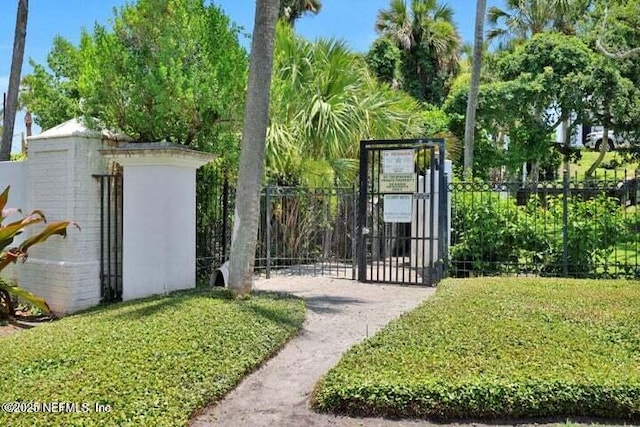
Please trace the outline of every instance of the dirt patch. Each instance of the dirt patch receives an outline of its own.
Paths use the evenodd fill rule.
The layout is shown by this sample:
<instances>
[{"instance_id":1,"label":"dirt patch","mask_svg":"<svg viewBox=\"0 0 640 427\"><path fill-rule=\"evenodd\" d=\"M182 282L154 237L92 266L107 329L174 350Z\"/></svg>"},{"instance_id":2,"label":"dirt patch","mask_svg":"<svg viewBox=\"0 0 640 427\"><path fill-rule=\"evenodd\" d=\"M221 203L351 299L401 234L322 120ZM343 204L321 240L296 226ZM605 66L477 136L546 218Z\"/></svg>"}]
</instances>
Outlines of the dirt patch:
<instances>
[{"instance_id":1,"label":"dirt patch","mask_svg":"<svg viewBox=\"0 0 640 427\"><path fill-rule=\"evenodd\" d=\"M0 320L0 338L10 336L20 332L54 320L53 318L45 315L32 315L28 313L17 311L16 316L8 320Z\"/></svg>"},{"instance_id":2,"label":"dirt patch","mask_svg":"<svg viewBox=\"0 0 640 427\"><path fill-rule=\"evenodd\" d=\"M20 331L22 329L10 323L6 321L0 321L0 338L12 335Z\"/></svg>"},{"instance_id":3,"label":"dirt patch","mask_svg":"<svg viewBox=\"0 0 640 427\"><path fill-rule=\"evenodd\" d=\"M267 280L261 279L256 282L257 289L290 293L305 299L308 311L307 318L299 335L287 344L283 350L254 373L250 375L219 404L206 409L190 422L192 426L346 426L413 426L429 424L424 422L348 418L315 413L308 408L309 398L315 384L323 374L336 364L343 352L356 343L373 334L395 317L413 308L435 292L434 288L411 286L364 284L347 280L322 278L294 277L280 277Z\"/></svg>"}]
</instances>

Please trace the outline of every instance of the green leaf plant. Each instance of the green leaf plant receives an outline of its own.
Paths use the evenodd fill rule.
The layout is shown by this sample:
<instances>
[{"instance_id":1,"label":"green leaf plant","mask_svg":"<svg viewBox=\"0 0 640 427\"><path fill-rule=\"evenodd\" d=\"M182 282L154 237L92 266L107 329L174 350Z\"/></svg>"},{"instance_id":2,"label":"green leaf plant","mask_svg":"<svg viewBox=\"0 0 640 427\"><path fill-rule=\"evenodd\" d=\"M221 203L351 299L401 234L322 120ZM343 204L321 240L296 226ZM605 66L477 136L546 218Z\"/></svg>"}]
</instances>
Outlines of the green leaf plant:
<instances>
[{"instance_id":1,"label":"green leaf plant","mask_svg":"<svg viewBox=\"0 0 640 427\"><path fill-rule=\"evenodd\" d=\"M58 235L66 237L68 227L73 226L80 229L78 225L70 221L59 221L47 223L44 213L39 210L35 210L21 219L7 224L3 224L8 217L22 213L21 209L6 208L10 189L8 185L0 196L0 274L10 263L16 263L19 258L25 261L28 255L28 249L35 245L43 242L53 235ZM51 311L45 300L21 288L14 283L0 277L0 316L14 317L15 313L12 297L17 297L38 308L45 313L50 313ZM15 238L24 232L26 228L40 223L46 223L45 227L16 246L12 246Z\"/></svg>"}]
</instances>

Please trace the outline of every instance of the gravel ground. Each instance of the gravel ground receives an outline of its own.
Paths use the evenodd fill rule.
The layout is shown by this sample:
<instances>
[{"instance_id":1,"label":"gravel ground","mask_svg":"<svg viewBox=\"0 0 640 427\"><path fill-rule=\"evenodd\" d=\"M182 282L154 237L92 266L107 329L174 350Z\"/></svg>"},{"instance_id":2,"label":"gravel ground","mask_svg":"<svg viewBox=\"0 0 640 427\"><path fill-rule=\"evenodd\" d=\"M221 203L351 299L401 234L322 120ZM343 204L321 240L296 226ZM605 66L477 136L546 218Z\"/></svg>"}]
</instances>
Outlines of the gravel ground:
<instances>
[{"instance_id":1,"label":"gravel ground","mask_svg":"<svg viewBox=\"0 0 640 427\"><path fill-rule=\"evenodd\" d=\"M309 398L315 384L325 372L337 363L342 353L354 344L373 334L394 318L416 306L435 292L434 288L411 286L365 284L342 279L301 277L278 277L267 280L261 279L256 281L256 289L291 293L306 300L308 312L307 318L299 335L293 339L273 358L245 379L217 405L207 408L192 420L191 426L252 426L292 427L307 426L424 426L430 424L423 422L348 418L315 413L308 408Z\"/></svg>"}]
</instances>

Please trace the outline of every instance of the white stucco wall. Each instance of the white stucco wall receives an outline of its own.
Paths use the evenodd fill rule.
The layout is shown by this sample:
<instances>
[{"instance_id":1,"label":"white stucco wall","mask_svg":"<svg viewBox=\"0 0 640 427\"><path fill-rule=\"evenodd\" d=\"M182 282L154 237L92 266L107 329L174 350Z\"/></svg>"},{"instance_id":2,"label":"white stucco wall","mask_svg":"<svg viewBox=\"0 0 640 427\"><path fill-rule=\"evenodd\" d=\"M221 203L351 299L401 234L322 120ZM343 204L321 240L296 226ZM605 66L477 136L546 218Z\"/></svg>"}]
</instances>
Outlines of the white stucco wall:
<instances>
[{"instance_id":1,"label":"white stucco wall","mask_svg":"<svg viewBox=\"0 0 640 427\"><path fill-rule=\"evenodd\" d=\"M123 299L132 299L195 286L195 170L213 159L210 155L165 144L117 144L104 142L102 133L87 129L79 120L72 120L29 139L29 161L0 164L0 184L10 183L12 188L8 205L20 207L26 212L36 209L42 210L49 221L68 220L78 223L81 232L70 226L67 239L55 235L46 242L31 248L27 262L16 266L12 273L23 288L44 298L57 314L75 312L100 303L101 190L99 180L92 175L106 174L109 160L117 161L124 167L123 190ZM39 231L45 225L35 225L27 235Z\"/></svg>"},{"instance_id":2,"label":"white stucco wall","mask_svg":"<svg viewBox=\"0 0 640 427\"><path fill-rule=\"evenodd\" d=\"M211 156L164 144L130 144L129 146L111 150L103 150L106 156L123 166L124 213L123 218L123 299L126 300L195 287L195 233L196 219L195 215L196 189L195 173L197 168L212 160Z\"/></svg>"},{"instance_id":3,"label":"white stucco wall","mask_svg":"<svg viewBox=\"0 0 640 427\"><path fill-rule=\"evenodd\" d=\"M162 165L125 166L123 175L125 212L123 220L123 299L127 300L153 294L195 287L195 170L179 167Z\"/></svg>"}]
</instances>

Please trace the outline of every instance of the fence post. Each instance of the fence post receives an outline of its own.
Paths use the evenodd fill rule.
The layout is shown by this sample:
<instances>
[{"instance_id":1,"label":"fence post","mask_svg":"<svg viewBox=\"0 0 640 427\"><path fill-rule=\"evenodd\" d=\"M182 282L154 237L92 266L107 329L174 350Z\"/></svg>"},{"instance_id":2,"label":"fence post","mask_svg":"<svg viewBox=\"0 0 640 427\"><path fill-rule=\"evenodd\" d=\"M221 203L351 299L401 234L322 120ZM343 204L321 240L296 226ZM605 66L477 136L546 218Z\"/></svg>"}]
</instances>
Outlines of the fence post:
<instances>
[{"instance_id":1,"label":"fence post","mask_svg":"<svg viewBox=\"0 0 640 427\"><path fill-rule=\"evenodd\" d=\"M569 176L568 172L565 168L563 171L563 210L562 229L563 251L562 257L563 265L563 277L569 277L568 260L568 208L569 186Z\"/></svg>"},{"instance_id":2,"label":"fence post","mask_svg":"<svg viewBox=\"0 0 640 427\"><path fill-rule=\"evenodd\" d=\"M266 277L268 280L270 277L270 268L271 262L270 251L270 247L271 209L270 203L271 189L271 185L267 183L265 191L265 247Z\"/></svg>"},{"instance_id":3,"label":"fence post","mask_svg":"<svg viewBox=\"0 0 640 427\"><path fill-rule=\"evenodd\" d=\"M356 190L356 183L352 184L351 203L352 210L351 237L351 253L352 275L352 280L356 280L356 267L358 262L357 253L357 245L358 237L357 233L358 229L358 196Z\"/></svg>"},{"instance_id":4,"label":"fence post","mask_svg":"<svg viewBox=\"0 0 640 427\"><path fill-rule=\"evenodd\" d=\"M357 235L358 269L358 282L365 282L367 277L366 273L367 261L367 255L365 230L367 217L368 164L369 155L365 141L361 141L360 146L359 178L358 213Z\"/></svg>"},{"instance_id":5,"label":"fence post","mask_svg":"<svg viewBox=\"0 0 640 427\"><path fill-rule=\"evenodd\" d=\"M224 264L227 260L227 246L231 240L227 238L228 234L228 226L229 204L229 182L227 177L225 175L223 183L222 206L222 234L221 238L222 254L222 258L220 261L220 265Z\"/></svg>"}]
</instances>

